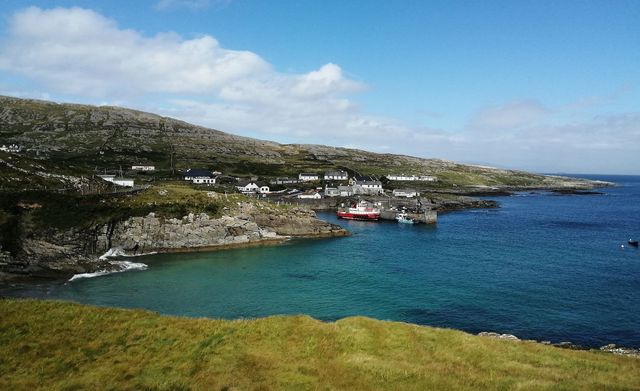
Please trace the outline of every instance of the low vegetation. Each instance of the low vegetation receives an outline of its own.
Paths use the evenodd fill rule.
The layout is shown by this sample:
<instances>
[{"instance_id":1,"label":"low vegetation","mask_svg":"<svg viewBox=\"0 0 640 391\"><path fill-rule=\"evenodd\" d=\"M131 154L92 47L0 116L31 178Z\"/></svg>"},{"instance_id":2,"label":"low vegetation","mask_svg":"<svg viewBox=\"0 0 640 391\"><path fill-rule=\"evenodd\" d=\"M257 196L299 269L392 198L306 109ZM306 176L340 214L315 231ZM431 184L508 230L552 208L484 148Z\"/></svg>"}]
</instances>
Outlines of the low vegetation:
<instances>
[{"instance_id":1,"label":"low vegetation","mask_svg":"<svg viewBox=\"0 0 640 391\"><path fill-rule=\"evenodd\" d=\"M267 318L235 321L170 317L144 311L101 308L61 302L0 299L0 390L70 390L93 389L144 390L384 390L570 389L619 390L640 388L640 360L596 351L571 351L528 342L506 341L474 336L458 331L354 317L331 323L324 323L305 316Z\"/></svg>"}]
</instances>

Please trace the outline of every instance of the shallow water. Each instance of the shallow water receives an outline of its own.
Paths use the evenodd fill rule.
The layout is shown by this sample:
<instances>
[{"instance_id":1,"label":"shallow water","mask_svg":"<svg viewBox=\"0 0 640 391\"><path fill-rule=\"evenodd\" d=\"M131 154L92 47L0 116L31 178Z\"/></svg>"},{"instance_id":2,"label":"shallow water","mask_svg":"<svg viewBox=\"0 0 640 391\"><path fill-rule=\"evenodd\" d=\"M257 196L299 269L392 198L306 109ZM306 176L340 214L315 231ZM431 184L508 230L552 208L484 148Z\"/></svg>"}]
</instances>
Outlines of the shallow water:
<instances>
[{"instance_id":1,"label":"shallow water","mask_svg":"<svg viewBox=\"0 0 640 391\"><path fill-rule=\"evenodd\" d=\"M471 332L490 331L515 334L521 338L573 342L589 346L600 346L610 342L640 348L640 250L624 245L630 237L640 238L640 177L595 177L613 181L623 186L604 190L605 195L552 195L548 193L525 193L499 198L502 208L494 210L474 210L440 215L438 226L411 226L406 224L338 221L329 213L320 216L347 227L354 235L345 238L290 241L282 245L203 253L154 255L135 259L150 266L148 270L121 273L66 283L5 287L0 290L2 295L58 298L99 305L144 308L168 314L202 317L245 318L281 314L308 314L319 319L330 320L355 315L461 329Z\"/></svg>"}]
</instances>

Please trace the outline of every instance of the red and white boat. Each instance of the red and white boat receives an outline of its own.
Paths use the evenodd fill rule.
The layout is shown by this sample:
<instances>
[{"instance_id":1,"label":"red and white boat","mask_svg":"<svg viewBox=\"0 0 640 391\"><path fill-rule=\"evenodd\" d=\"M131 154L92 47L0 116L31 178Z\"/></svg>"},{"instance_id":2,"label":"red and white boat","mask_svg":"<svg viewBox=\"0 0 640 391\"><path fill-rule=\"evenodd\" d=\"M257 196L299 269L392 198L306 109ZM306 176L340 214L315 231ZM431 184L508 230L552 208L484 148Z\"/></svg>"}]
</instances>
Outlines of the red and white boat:
<instances>
[{"instance_id":1,"label":"red and white boat","mask_svg":"<svg viewBox=\"0 0 640 391\"><path fill-rule=\"evenodd\" d=\"M380 217L380 210L372 205L371 203L365 201L361 201L357 204L353 204L351 207L345 208L340 208L337 213L337 217L350 220L360 220L377 221Z\"/></svg>"}]
</instances>

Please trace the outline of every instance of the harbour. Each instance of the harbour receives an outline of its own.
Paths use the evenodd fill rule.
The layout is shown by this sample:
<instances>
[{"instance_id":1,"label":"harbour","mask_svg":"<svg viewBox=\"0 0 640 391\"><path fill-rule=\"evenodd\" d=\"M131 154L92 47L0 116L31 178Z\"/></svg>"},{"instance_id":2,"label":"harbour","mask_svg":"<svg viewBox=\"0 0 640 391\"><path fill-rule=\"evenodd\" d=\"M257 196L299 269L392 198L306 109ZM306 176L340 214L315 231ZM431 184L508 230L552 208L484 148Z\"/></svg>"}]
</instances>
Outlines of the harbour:
<instances>
[{"instance_id":1,"label":"harbour","mask_svg":"<svg viewBox=\"0 0 640 391\"><path fill-rule=\"evenodd\" d=\"M620 183L619 187L605 189L601 195L555 195L543 192L529 192L498 198L502 207L495 209L480 209L442 214L437 223L414 225L337 219L335 212L318 212L318 217L342 226L351 232L351 236L332 239L295 239L276 246L246 248L212 252L164 254L138 257L134 260L148 265L147 269L61 283L6 287L1 295L71 300L89 304L146 309L172 315L237 319L283 314L306 314L325 321L331 321L355 315L463 330L474 333L489 331L556 343L567 341L589 347L598 347L611 343L631 347L640 347L640 336L635 329L640 322L640 250L626 245L629 238L638 236L637 220L640 215L640 177L605 177Z\"/></svg>"}]
</instances>

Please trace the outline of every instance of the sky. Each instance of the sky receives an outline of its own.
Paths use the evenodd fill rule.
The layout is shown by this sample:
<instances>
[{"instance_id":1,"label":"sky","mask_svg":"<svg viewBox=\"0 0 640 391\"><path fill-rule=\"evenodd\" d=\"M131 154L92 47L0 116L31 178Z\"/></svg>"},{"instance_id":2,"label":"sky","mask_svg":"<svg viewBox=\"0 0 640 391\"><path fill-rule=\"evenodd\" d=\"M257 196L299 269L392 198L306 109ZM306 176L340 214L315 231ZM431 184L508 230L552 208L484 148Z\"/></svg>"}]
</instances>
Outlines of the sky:
<instances>
[{"instance_id":1,"label":"sky","mask_svg":"<svg viewBox=\"0 0 640 391\"><path fill-rule=\"evenodd\" d=\"M4 0L0 2L0 95L68 102L123 106L165 115L231 133L280 142L320 144L459 161L467 163L551 173L640 174L640 1L609 0L605 1L563 0L479 1L277 0L74 0Z\"/></svg>"}]
</instances>

